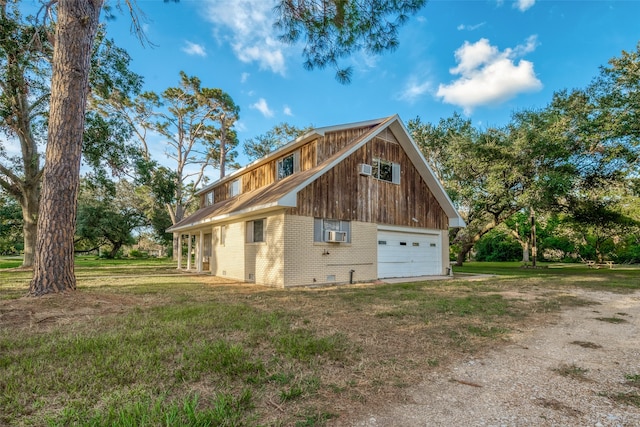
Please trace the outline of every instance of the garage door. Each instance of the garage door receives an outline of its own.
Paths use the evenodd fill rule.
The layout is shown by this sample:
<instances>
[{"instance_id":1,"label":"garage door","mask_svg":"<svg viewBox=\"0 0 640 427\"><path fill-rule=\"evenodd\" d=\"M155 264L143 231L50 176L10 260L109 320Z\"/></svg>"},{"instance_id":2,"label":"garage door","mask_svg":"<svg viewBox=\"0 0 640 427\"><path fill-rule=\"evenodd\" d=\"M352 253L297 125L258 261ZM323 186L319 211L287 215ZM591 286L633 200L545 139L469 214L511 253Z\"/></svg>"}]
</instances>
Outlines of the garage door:
<instances>
[{"instance_id":1,"label":"garage door","mask_svg":"<svg viewBox=\"0 0 640 427\"><path fill-rule=\"evenodd\" d=\"M432 234L420 234L378 230L378 278L409 277L428 275L442 275L440 239L438 235Z\"/></svg>"}]
</instances>

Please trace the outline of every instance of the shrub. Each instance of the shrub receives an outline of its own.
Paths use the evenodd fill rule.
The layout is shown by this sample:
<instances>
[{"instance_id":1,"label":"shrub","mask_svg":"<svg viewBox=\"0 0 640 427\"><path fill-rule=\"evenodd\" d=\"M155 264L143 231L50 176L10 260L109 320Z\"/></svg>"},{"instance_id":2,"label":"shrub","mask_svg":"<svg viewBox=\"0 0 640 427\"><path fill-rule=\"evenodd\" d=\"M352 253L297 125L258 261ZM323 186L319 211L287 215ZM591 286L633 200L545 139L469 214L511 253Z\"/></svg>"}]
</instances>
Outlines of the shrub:
<instances>
[{"instance_id":1,"label":"shrub","mask_svg":"<svg viewBox=\"0 0 640 427\"><path fill-rule=\"evenodd\" d=\"M503 232L494 230L486 234L475 246L477 261L517 261L522 259L522 247L517 241Z\"/></svg>"}]
</instances>

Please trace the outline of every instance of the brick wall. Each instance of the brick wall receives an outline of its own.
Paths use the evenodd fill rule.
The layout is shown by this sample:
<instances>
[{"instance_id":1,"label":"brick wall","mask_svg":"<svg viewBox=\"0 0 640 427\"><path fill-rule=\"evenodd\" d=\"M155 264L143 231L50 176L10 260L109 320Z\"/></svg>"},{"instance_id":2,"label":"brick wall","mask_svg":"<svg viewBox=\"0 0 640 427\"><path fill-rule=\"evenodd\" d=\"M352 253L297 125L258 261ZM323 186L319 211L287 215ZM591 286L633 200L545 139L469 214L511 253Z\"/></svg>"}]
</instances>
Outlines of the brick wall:
<instances>
[{"instance_id":1,"label":"brick wall","mask_svg":"<svg viewBox=\"0 0 640 427\"><path fill-rule=\"evenodd\" d=\"M284 260L284 241L283 237L284 227L284 214L279 214L266 217L259 217L254 219L265 218L264 233L265 242L255 243L247 243L245 254L245 280L264 285L280 287L284 286L283 270Z\"/></svg>"},{"instance_id":2,"label":"brick wall","mask_svg":"<svg viewBox=\"0 0 640 427\"><path fill-rule=\"evenodd\" d=\"M354 282L371 281L377 279L377 224L351 221L351 243L326 243L313 241L314 229L314 217L287 215L284 218L284 282L286 286L295 286L334 283L348 283L350 278L350 270L354 270L353 277Z\"/></svg>"},{"instance_id":3,"label":"brick wall","mask_svg":"<svg viewBox=\"0 0 640 427\"><path fill-rule=\"evenodd\" d=\"M245 280L245 249L244 222L237 222L215 227L214 232L213 253L211 259L211 270L212 274L217 276L240 280ZM223 245L221 235L224 226L226 226L226 230Z\"/></svg>"}]
</instances>

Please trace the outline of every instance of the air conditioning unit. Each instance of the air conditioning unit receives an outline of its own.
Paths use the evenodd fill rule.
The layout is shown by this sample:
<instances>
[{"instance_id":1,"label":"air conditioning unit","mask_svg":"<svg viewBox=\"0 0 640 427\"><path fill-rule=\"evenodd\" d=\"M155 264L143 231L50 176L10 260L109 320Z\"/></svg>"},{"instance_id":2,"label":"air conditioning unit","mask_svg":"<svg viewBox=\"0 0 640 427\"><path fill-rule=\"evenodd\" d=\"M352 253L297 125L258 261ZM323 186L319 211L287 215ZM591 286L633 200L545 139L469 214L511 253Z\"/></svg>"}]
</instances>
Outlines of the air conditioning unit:
<instances>
[{"instance_id":1,"label":"air conditioning unit","mask_svg":"<svg viewBox=\"0 0 640 427\"><path fill-rule=\"evenodd\" d=\"M359 164L358 171L360 175L367 176L371 176L372 174L372 166L368 164Z\"/></svg>"},{"instance_id":2,"label":"air conditioning unit","mask_svg":"<svg viewBox=\"0 0 640 427\"><path fill-rule=\"evenodd\" d=\"M328 242L346 242L347 240L347 233L343 231L326 231L326 236L325 240Z\"/></svg>"}]
</instances>

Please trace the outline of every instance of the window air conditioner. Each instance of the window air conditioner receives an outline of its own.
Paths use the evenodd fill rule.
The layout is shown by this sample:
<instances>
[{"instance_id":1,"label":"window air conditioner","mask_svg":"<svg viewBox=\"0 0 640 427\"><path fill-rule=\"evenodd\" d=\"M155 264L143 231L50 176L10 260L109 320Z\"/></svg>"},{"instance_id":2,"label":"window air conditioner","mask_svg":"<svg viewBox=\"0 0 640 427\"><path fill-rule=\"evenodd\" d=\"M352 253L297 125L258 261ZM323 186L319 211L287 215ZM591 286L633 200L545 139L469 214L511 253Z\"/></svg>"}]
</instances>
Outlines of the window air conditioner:
<instances>
[{"instance_id":1,"label":"window air conditioner","mask_svg":"<svg viewBox=\"0 0 640 427\"><path fill-rule=\"evenodd\" d=\"M359 164L359 166L358 171L360 175L367 176L371 176L372 174L372 166L368 164Z\"/></svg>"},{"instance_id":2,"label":"window air conditioner","mask_svg":"<svg viewBox=\"0 0 640 427\"><path fill-rule=\"evenodd\" d=\"M344 231L326 231L326 239L324 239L328 242L346 242L347 240L347 233Z\"/></svg>"}]
</instances>

